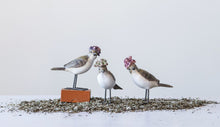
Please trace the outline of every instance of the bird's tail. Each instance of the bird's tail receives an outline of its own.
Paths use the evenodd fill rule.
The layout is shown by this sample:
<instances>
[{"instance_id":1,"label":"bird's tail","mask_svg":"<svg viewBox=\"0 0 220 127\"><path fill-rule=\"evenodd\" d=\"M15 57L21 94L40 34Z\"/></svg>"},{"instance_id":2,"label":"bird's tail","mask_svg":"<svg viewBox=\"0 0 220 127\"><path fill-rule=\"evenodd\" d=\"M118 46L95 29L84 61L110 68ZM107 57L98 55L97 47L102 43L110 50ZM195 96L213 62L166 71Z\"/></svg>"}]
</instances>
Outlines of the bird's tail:
<instances>
[{"instance_id":1,"label":"bird's tail","mask_svg":"<svg viewBox=\"0 0 220 127\"><path fill-rule=\"evenodd\" d=\"M51 68L51 70L65 70L65 68L63 67L53 67L55 68Z\"/></svg>"},{"instance_id":2,"label":"bird's tail","mask_svg":"<svg viewBox=\"0 0 220 127\"><path fill-rule=\"evenodd\" d=\"M167 84L159 83L158 86L161 87L167 87L172 88L173 86Z\"/></svg>"},{"instance_id":3,"label":"bird's tail","mask_svg":"<svg viewBox=\"0 0 220 127\"><path fill-rule=\"evenodd\" d=\"M113 88L114 89L118 89L122 90L122 88L116 84L115 85Z\"/></svg>"}]
</instances>

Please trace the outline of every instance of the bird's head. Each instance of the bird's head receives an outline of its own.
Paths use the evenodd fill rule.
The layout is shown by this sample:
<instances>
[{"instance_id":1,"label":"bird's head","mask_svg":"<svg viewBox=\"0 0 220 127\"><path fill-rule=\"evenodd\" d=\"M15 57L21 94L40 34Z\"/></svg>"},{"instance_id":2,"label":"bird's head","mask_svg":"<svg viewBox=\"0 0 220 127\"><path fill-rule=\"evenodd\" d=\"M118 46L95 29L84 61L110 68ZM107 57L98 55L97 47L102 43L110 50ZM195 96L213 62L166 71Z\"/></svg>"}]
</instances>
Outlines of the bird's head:
<instances>
[{"instance_id":1,"label":"bird's head","mask_svg":"<svg viewBox=\"0 0 220 127\"><path fill-rule=\"evenodd\" d=\"M94 67L98 67L99 69L99 73L105 73L103 72L107 71L107 64L108 66L107 60L103 59L99 59L101 60L97 60L94 66Z\"/></svg>"},{"instance_id":2,"label":"bird's head","mask_svg":"<svg viewBox=\"0 0 220 127\"><path fill-rule=\"evenodd\" d=\"M132 56L130 56L124 59L124 64L127 69L131 71L136 69L137 68L135 63L137 62L133 59L132 60Z\"/></svg>"},{"instance_id":3,"label":"bird's head","mask_svg":"<svg viewBox=\"0 0 220 127\"><path fill-rule=\"evenodd\" d=\"M89 50L89 54L90 53L94 56L96 56L94 57L100 56L101 50L98 46L90 46Z\"/></svg>"}]
</instances>

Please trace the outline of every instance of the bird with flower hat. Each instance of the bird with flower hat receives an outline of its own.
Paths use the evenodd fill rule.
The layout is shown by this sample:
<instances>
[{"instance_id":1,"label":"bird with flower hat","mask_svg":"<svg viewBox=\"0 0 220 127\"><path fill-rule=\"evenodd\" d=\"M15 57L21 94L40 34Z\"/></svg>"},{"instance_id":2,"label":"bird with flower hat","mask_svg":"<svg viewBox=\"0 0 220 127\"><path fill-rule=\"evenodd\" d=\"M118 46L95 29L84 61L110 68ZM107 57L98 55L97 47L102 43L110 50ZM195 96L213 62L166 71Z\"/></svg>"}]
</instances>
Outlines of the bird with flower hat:
<instances>
[{"instance_id":1,"label":"bird with flower hat","mask_svg":"<svg viewBox=\"0 0 220 127\"><path fill-rule=\"evenodd\" d=\"M139 87L145 89L145 99L143 100L147 101L148 104L149 102L149 89L156 87L167 87L172 88L173 86L167 84L159 83L161 82L150 73L142 69L138 68L136 64L135 65L136 61L134 59L133 60L131 55L130 57L126 58L125 57L124 64L125 66L129 71L132 77L135 84Z\"/></svg>"},{"instance_id":2,"label":"bird with flower hat","mask_svg":"<svg viewBox=\"0 0 220 127\"><path fill-rule=\"evenodd\" d=\"M73 88L69 88L67 89L80 90L87 90L87 88L82 88L76 87L77 81L77 79L78 75L86 72L91 68L93 64L95 59L100 55L101 51L101 49L97 46L90 46L89 50L89 54L84 56L79 57L75 59L64 65L64 67L55 67L50 70L61 70L73 73L74 75L74 77Z\"/></svg>"},{"instance_id":3,"label":"bird with flower hat","mask_svg":"<svg viewBox=\"0 0 220 127\"><path fill-rule=\"evenodd\" d=\"M116 84L116 80L113 74L107 69L107 64L108 66L107 60L103 59L101 59L97 61L96 62L94 66L99 68L99 73L97 77L98 84L103 88L105 89L104 100L104 102L106 102L106 98L107 90L109 90L109 99L110 97L109 101L111 104L111 91L112 87L114 89L122 89L121 87Z\"/></svg>"}]
</instances>

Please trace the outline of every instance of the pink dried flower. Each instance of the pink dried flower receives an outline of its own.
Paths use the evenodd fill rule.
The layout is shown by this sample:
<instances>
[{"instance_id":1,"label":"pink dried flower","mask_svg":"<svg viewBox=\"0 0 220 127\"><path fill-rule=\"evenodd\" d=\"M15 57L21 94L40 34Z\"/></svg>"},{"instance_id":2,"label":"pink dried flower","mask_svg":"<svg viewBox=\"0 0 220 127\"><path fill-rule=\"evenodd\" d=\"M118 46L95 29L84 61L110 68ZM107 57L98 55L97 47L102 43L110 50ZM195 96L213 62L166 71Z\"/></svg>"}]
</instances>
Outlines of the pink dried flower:
<instances>
[{"instance_id":1,"label":"pink dried flower","mask_svg":"<svg viewBox=\"0 0 220 127\"><path fill-rule=\"evenodd\" d=\"M127 57L129 58L125 58L124 63L125 67L128 68L133 64L137 62L133 59L132 60L132 56Z\"/></svg>"}]
</instances>

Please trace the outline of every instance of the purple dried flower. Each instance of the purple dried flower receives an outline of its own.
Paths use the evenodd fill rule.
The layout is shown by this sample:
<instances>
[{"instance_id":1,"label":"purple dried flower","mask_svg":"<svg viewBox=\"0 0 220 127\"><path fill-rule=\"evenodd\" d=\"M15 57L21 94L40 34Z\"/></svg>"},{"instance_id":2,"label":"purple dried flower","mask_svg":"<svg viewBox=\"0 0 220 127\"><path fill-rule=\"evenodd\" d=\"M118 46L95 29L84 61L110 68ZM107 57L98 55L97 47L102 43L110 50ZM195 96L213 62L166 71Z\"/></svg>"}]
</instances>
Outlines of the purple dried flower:
<instances>
[{"instance_id":1,"label":"purple dried flower","mask_svg":"<svg viewBox=\"0 0 220 127\"><path fill-rule=\"evenodd\" d=\"M99 56L100 56L101 50L98 46L90 46L89 51L91 53L95 53Z\"/></svg>"}]
</instances>

